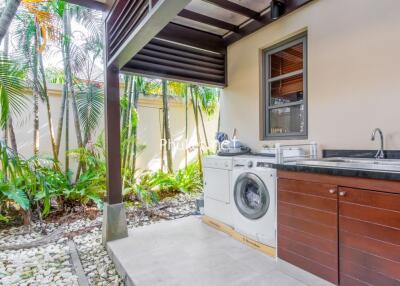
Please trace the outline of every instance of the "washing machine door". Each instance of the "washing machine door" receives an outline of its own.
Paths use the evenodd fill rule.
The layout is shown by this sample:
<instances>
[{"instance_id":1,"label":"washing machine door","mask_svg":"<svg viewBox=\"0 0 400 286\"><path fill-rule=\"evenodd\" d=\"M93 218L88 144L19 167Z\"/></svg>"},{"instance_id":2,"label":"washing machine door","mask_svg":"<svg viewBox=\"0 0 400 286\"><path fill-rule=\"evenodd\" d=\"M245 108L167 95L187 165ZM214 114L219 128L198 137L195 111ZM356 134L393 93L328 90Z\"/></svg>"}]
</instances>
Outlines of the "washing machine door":
<instances>
[{"instance_id":1,"label":"washing machine door","mask_svg":"<svg viewBox=\"0 0 400 286\"><path fill-rule=\"evenodd\" d=\"M236 180L234 187L234 198L236 206L240 213L245 217L249 219L254 220L258 219L264 216L267 212L269 208L270 204L270 196L267 188L263 181L260 178L260 177L253 173L246 172L241 174Z\"/></svg>"}]
</instances>

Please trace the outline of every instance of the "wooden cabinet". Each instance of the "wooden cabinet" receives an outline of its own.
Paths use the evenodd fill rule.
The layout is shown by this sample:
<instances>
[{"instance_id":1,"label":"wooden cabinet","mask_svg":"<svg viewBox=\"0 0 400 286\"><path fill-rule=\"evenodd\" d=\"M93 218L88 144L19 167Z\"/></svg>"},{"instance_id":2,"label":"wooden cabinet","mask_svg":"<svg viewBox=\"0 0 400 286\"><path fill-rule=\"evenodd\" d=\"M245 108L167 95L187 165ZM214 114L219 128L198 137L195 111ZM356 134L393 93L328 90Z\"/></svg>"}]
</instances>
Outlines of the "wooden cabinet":
<instances>
[{"instance_id":1,"label":"wooden cabinet","mask_svg":"<svg viewBox=\"0 0 400 286\"><path fill-rule=\"evenodd\" d=\"M339 246L340 268L340 285L377 285L381 286L388 285L400 285L400 194L396 194L342 187L339 190Z\"/></svg>"},{"instance_id":2,"label":"wooden cabinet","mask_svg":"<svg viewBox=\"0 0 400 286\"><path fill-rule=\"evenodd\" d=\"M337 186L333 185L294 180L286 179L279 179L278 184L278 256L282 259L300 267L305 270L321 277L333 283L338 284L338 247L337 243L338 237L337 206Z\"/></svg>"},{"instance_id":3,"label":"wooden cabinet","mask_svg":"<svg viewBox=\"0 0 400 286\"><path fill-rule=\"evenodd\" d=\"M393 285L400 286L400 181L392 183L368 179L362 180L324 175L308 174L289 172L278 172L278 257L284 260L335 284L348 286L374 285L378 286Z\"/></svg>"}]
</instances>

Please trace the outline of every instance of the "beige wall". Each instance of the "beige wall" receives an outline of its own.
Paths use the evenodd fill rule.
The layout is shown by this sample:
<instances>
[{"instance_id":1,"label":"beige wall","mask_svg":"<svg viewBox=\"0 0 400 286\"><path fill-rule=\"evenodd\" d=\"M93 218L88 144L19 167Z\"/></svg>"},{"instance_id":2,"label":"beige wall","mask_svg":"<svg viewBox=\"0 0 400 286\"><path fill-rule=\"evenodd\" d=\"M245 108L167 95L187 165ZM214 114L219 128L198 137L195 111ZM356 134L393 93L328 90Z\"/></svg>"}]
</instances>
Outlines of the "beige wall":
<instances>
[{"instance_id":1,"label":"beige wall","mask_svg":"<svg viewBox=\"0 0 400 286\"><path fill-rule=\"evenodd\" d=\"M160 145L162 125L162 102L159 97L156 98L142 98L139 102L138 113L139 111L139 122L138 133L139 143L147 146L138 158L138 167L144 169L146 168L156 170L160 168L161 161L160 158ZM184 157L185 153L183 148L185 140L185 108L183 100L176 100L170 99L170 123L172 139L177 142L172 151L173 155L173 163L175 169L184 167L185 161ZM189 149L188 158L191 161L196 159L196 149L194 148L197 144L195 124L192 107L190 104L188 112L188 143L187 148ZM208 139L211 146L215 146L214 138L218 123L218 111L214 116L209 118L204 114L205 123ZM205 143L203 131L200 123L201 136L203 144Z\"/></svg>"},{"instance_id":2,"label":"beige wall","mask_svg":"<svg viewBox=\"0 0 400 286\"><path fill-rule=\"evenodd\" d=\"M139 144L144 144L146 147L138 157L137 167L143 170L148 169L156 170L160 168L160 148L162 108L162 102L160 97L140 97L139 102L138 113L139 119L138 132ZM173 160L175 169L184 166L184 150L178 147L183 146L185 135L185 109L184 100L170 99L170 119L171 133L173 140L178 140L177 148L173 148ZM27 112L15 121L15 129L19 152L27 158L31 157L33 153L33 116L32 112ZM40 127L40 156L51 158L52 151L50 141L46 108L44 103L40 103L39 115ZM50 85L50 101L54 127L56 131L61 105L61 91L60 86ZM195 148L192 147L197 145L196 132L192 107L190 104L188 113L189 133L188 148L190 149L188 157L190 161L196 158ZM217 130L218 118L218 111L213 117L209 118L205 115L205 124L210 145L214 146L214 135ZM72 110L70 107L70 149L76 148L77 144L72 114ZM65 134L63 130L60 159L63 164L65 155ZM96 133L99 134L104 128L104 120L101 118L99 127ZM205 142L202 128L201 133L202 142ZM71 163L72 168L77 165L72 162Z\"/></svg>"},{"instance_id":3,"label":"beige wall","mask_svg":"<svg viewBox=\"0 0 400 286\"><path fill-rule=\"evenodd\" d=\"M259 148L264 144L272 144L283 141L259 141L260 56L261 50L306 30L308 34L308 141L317 141L321 148L375 149L378 143L369 141L374 127L381 127L385 135L386 149L400 149L400 13L400 0L316 0L304 7L228 47L228 87L223 90L221 106L221 130L230 133L236 127L241 140L254 148Z\"/></svg>"}]
</instances>

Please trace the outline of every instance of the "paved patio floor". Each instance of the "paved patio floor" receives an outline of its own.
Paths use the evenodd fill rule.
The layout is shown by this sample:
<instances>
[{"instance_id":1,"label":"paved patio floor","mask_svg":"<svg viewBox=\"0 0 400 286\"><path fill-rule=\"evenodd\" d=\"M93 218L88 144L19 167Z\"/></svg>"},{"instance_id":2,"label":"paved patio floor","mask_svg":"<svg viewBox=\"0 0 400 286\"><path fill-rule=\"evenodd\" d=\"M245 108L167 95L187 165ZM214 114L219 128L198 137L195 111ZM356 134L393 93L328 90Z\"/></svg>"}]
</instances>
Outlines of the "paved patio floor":
<instances>
[{"instance_id":1,"label":"paved patio floor","mask_svg":"<svg viewBox=\"0 0 400 286\"><path fill-rule=\"evenodd\" d=\"M159 223L131 230L127 238L108 243L108 250L114 261L119 272L126 277L127 285L146 286L167 285L188 285L192 286L203 285L211 286L238 285L249 285L260 286L264 285L277 286L298 286L307 285L280 271L274 259L247 246L235 240L228 235L212 228L202 223L201 218L193 216L177 220Z\"/></svg>"}]
</instances>

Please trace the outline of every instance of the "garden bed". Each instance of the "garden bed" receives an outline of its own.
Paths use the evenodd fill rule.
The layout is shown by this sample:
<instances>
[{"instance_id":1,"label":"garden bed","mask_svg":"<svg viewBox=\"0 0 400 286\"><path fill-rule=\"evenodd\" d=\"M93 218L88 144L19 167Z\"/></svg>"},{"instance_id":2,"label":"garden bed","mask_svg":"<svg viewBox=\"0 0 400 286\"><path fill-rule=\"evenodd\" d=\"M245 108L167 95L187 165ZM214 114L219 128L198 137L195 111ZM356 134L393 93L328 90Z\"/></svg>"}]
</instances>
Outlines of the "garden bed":
<instances>
[{"instance_id":1,"label":"garden bed","mask_svg":"<svg viewBox=\"0 0 400 286\"><path fill-rule=\"evenodd\" d=\"M81 213L74 213L62 218L54 218L41 222L35 223L29 230L25 227L12 227L0 231L0 285L78 285L78 277L76 268L71 260L70 251L67 240L72 240L76 247L86 277L91 285L123 285L123 281L118 275L101 242L101 226L102 218L101 213L92 209ZM128 228L132 228L153 223L162 220L171 220L195 214L195 200L199 195L180 194L174 197L166 198L156 204L148 206L131 205L126 208Z\"/></svg>"}]
</instances>

